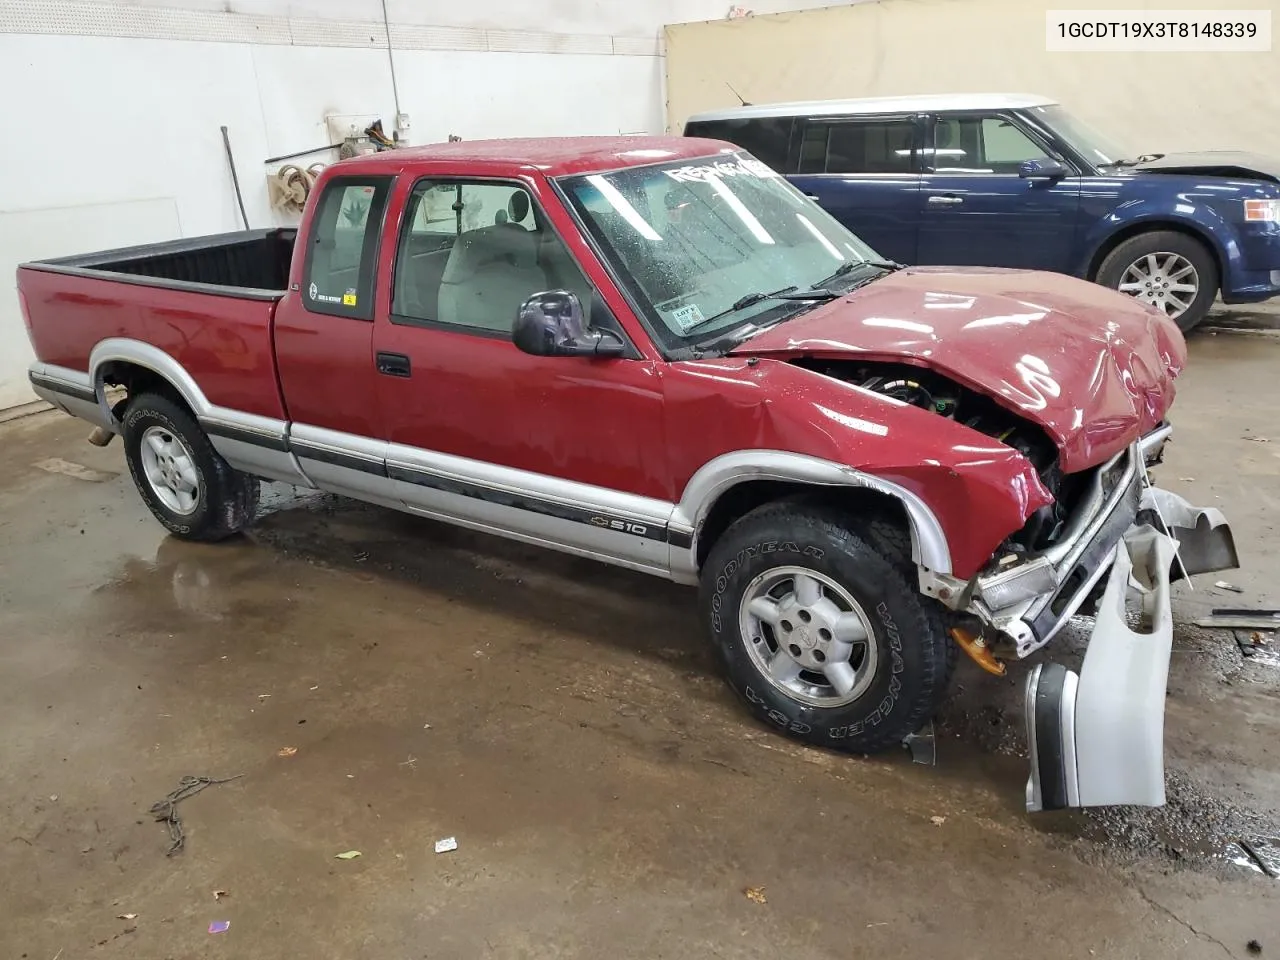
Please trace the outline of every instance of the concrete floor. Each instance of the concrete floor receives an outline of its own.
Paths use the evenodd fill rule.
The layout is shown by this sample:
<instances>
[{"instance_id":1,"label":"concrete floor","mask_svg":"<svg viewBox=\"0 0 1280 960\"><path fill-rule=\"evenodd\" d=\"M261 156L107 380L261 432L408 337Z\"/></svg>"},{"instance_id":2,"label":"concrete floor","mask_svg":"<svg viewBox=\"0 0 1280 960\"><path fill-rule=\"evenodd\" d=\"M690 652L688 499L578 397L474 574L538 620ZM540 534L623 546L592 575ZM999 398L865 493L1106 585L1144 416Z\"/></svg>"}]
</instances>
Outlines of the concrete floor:
<instances>
[{"instance_id":1,"label":"concrete floor","mask_svg":"<svg viewBox=\"0 0 1280 960\"><path fill-rule=\"evenodd\" d=\"M0 956L7 958L344 958L714 957L1183 958L1246 956L1248 940L1280 954L1280 883L1214 854L1237 835L1280 836L1280 666L1242 660L1231 636L1179 626L1168 704L1171 804L1161 810L1028 817L1024 812L1019 697L1026 664L997 681L963 663L939 727L937 767L912 764L905 755L860 760L803 748L751 723L723 687L698 632L691 593L656 581L343 501L276 492L251 539L210 547L165 539L132 490L118 443L104 450L84 444L85 425L48 413L0 426L0 883ZM1229 576L1246 593L1178 589L1182 621L1211 606L1277 602L1280 429L1275 420L1280 339L1222 334L1195 337L1162 483L1229 511L1247 568ZM167 859L165 829L146 812L185 776L242 777L183 802L187 850ZM436 856L433 841L456 835L457 851ZM765 904L744 897L746 887L763 887Z\"/></svg>"}]
</instances>

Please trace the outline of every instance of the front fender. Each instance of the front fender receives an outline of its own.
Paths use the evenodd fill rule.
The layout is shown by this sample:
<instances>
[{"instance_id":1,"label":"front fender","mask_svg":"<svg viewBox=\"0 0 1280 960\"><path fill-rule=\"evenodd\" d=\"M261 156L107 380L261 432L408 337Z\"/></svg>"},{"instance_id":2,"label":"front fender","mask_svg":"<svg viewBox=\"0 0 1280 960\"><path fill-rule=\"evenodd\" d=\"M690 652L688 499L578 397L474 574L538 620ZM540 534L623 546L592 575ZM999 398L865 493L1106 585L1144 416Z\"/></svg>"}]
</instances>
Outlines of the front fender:
<instances>
[{"instance_id":1,"label":"front fender","mask_svg":"<svg viewBox=\"0 0 1280 960\"><path fill-rule=\"evenodd\" d=\"M1121 234L1131 235L1145 225L1154 230L1171 228L1192 234L1207 244L1213 251L1221 272L1225 275L1229 262L1240 255L1239 242L1236 229L1219 211L1192 192L1181 192L1171 195L1163 191L1155 195L1148 194L1125 198L1110 212L1093 223L1086 232L1082 243L1083 253L1076 273L1091 280L1105 253Z\"/></svg>"},{"instance_id":2,"label":"front fender","mask_svg":"<svg viewBox=\"0 0 1280 960\"><path fill-rule=\"evenodd\" d=\"M673 559L673 566L693 565L702 523L717 499L738 483L764 479L820 486L871 489L899 500L909 516L916 562L934 571L967 579L985 564L1004 538L1020 528L1034 511L1053 501L1030 462L1011 447L944 417L782 361L728 358L671 364L666 385L669 447L680 492L672 523L687 530L695 541L689 558Z\"/></svg>"}]
</instances>

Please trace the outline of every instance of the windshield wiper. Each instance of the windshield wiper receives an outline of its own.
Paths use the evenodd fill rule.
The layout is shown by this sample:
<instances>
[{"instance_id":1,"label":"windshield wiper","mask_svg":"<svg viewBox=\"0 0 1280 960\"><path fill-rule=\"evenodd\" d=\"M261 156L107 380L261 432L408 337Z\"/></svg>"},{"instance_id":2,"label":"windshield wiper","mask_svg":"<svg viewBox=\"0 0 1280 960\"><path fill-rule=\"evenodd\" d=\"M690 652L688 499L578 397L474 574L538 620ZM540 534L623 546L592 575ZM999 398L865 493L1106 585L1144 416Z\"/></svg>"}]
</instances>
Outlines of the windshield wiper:
<instances>
[{"instance_id":1,"label":"windshield wiper","mask_svg":"<svg viewBox=\"0 0 1280 960\"><path fill-rule=\"evenodd\" d=\"M1109 165L1119 167L1128 167L1137 165L1143 163L1153 162L1161 159L1166 155L1163 153L1142 154L1137 159L1123 159L1115 161Z\"/></svg>"},{"instance_id":2,"label":"windshield wiper","mask_svg":"<svg viewBox=\"0 0 1280 960\"><path fill-rule=\"evenodd\" d=\"M834 299L839 295L827 289L814 288L806 291L797 291L797 286L793 285L770 292L754 292L742 296L728 308L698 322L683 332L685 336L731 314L763 301L771 299L790 301L821 301Z\"/></svg>"},{"instance_id":3,"label":"windshield wiper","mask_svg":"<svg viewBox=\"0 0 1280 960\"><path fill-rule=\"evenodd\" d=\"M882 260L847 260L838 267L832 275L817 282L813 285L812 289L816 290L823 287L861 267L872 267L891 272L904 269L905 265L894 261Z\"/></svg>"}]
</instances>

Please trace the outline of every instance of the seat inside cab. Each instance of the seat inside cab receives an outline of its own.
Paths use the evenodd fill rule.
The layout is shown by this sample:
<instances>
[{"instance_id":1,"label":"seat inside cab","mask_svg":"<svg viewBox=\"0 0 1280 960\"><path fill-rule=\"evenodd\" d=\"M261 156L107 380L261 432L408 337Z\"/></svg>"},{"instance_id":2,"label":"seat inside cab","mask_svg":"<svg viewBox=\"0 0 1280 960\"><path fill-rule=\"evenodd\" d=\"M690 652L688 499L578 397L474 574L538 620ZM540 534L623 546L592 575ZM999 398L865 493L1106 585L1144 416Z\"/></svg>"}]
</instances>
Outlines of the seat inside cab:
<instances>
[{"instance_id":1,"label":"seat inside cab","mask_svg":"<svg viewBox=\"0 0 1280 960\"><path fill-rule=\"evenodd\" d=\"M519 187L463 184L460 189L448 190L448 220L426 216L424 191L414 212L414 227L405 234L397 271L394 310L397 314L454 325L496 331L509 331L521 304L536 293L565 288L577 294L585 304L590 302L591 287L541 212L533 207L528 193ZM492 203L498 190L505 192L505 203L494 212L490 224L477 225L476 217L487 217L486 202Z\"/></svg>"}]
</instances>

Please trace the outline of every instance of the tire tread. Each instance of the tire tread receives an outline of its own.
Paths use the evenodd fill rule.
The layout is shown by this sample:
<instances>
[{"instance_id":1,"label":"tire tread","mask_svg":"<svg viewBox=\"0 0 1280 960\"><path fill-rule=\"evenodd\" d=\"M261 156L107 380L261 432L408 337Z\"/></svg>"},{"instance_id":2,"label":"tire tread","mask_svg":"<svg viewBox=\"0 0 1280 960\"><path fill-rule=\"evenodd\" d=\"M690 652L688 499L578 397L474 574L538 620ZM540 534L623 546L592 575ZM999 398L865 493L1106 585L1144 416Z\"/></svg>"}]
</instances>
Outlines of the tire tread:
<instances>
[{"instance_id":1,"label":"tire tread","mask_svg":"<svg viewBox=\"0 0 1280 960\"><path fill-rule=\"evenodd\" d=\"M824 737L803 737L819 745L870 753L893 748L926 723L943 700L956 662L957 648L947 635L942 609L933 599L921 595L909 580L908 571L912 572L910 534L899 525L884 517L855 518L830 505L781 501L761 506L736 520L713 546L704 570L717 571L724 565L724 556L737 552L737 542L751 528L784 518L792 529L807 521L817 525L827 537L842 545L847 555L869 550L885 562L884 576L890 589L908 599L909 621L896 621L900 634L914 636L921 647L921 670L917 673L918 691L907 713L879 726L852 744L831 741ZM709 601L708 590L713 577L703 576L704 608Z\"/></svg>"}]
</instances>

